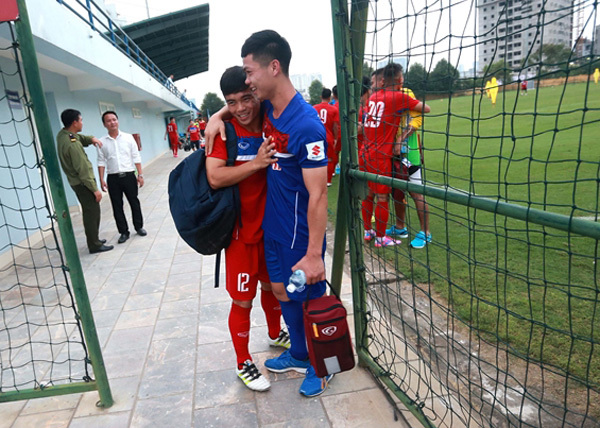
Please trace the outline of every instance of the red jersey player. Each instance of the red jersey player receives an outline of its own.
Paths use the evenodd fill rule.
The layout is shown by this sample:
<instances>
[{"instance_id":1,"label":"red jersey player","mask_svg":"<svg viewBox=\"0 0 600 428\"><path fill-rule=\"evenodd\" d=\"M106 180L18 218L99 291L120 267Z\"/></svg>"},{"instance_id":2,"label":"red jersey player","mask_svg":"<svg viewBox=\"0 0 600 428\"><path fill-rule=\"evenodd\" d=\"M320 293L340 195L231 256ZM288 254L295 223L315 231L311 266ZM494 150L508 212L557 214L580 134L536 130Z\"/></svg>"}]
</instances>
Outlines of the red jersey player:
<instances>
[{"instance_id":1,"label":"red jersey player","mask_svg":"<svg viewBox=\"0 0 600 428\"><path fill-rule=\"evenodd\" d=\"M317 111L321 120L325 127L326 132L328 161L327 172L327 185L331 187L331 182L335 168L338 162L338 150L336 150L337 142L339 135L339 111L337 107L330 104L331 100L331 90L327 88L323 88L321 97L322 101L321 103L314 105L314 107Z\"/></svg>"},{"instance_id":2,"label":"red jersey player","mask_svg":"<svg viewBox=\"0 0 600 428\"><path fill-rule=\"evenodd\" d=\"M253 390L264 391L270 387L270 381L260 373L253 362L248 349L250 326L250 314L253 300L256 295L258 282L261 282L261 304L266 316L270 346L289 347L289 337L287 332L281 329L281 310L279 302L272 291L265 261L262 224L265 209L267 185L266 176L266 168L277 161L273 158L274 146L269 139L263 140L259 101L245 82L246 75L241 66L228 68L222 76L220 84L238 139L238 154L234 166L226 166L227 154L225 142L218 135L215 140L213 149L206 161L207 176L212 188L218 188L238 184L241 204L241 226L234 230L232 242L226 250L226 287L233 301L229 316L229 327L237 359L236 373L246 386Z\"/></svg>"},{"instance_id":3,"label":"red jersey player","mask_svg":"<svg viewBox=\"0 0 600 428\"><path fill-rule=\"evenodd\" d=\"M171 148L174 157L178 157L178 147L179 143L178 138L178 131L176 122L174 117L170 117L169 120L164 138L166 139L168 135Z\"/></svg>"},{"instance_id":4,"label":"red jersey player","mask_svg":"<svg viewBox=\"0 0 600 428\"><path fill-rule=\"evenodd\" d=\"M394 144L401 118L401 113L407 110L412 110L426 113L430 111L429 106L407 95L401 91L403 81L402 66L395 63L390 63L383 69L383 89L377 91L370 96L368 103L368 113L364 125L364 142L365 168L367 172L391 177L392 161ZM386 226L389 216L389 196L391 188L382 184L369 182L369 196L374 198L376 202L375 213L376 224L375 235L375 247L383 247L396 245L400 242L385 235ZM369 230L365 233L371 236L373 231Z\"/></svg>"}]
</instances>

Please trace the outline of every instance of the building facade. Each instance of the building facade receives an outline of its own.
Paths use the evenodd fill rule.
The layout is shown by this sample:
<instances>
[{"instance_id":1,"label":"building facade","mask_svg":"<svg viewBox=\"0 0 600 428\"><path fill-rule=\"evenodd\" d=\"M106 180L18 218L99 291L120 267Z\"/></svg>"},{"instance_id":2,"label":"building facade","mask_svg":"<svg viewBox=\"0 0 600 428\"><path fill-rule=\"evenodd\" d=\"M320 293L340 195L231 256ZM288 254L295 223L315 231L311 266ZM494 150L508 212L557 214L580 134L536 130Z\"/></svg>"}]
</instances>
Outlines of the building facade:
<instances>
[{"instance_id":1,"label":"building facade","mask_svg":"<svg viewBox=\"0 0 600 428\"><path fill-rule=\"evenodd\" d=\"M478 14L478 60L480 71L489 65L498 61L506 61L506 65L517 72L523 68L525 59L536 52L543 44L557 44L571 47L573 36L572 0L554 0L549 2L541 0L483 0L477 4Z\"/></svg>"}]
</instances>

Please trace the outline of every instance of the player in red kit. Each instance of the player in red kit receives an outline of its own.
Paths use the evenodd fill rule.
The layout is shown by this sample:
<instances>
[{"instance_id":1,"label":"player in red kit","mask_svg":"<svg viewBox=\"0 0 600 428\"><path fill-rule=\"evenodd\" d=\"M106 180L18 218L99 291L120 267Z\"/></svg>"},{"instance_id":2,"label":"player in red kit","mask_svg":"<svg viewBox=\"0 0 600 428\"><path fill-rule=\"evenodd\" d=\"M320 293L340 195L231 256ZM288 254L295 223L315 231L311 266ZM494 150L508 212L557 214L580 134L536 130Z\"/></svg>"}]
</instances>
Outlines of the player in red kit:
<instances>
[{"instance_id":1,"label":"player in red kit","mask_svg":"<svg viewBox=\"0 0 600 428\"><path fill-rule=\"evenodd\" d=\"M364 144L365 168L367 172L392 177L392 170L393 149L403 111L410 110L427 113L431 110L427 105L401 92L403 81L402 66L395 63L390 63L383 69L383 89L377 91L370 96L368 103L368 111L364 126ZM389 195L392 188L382 184L369 182L369 194L374 196L376 225L375 234L375 247L384 247L396 245L400 242L385 235L386 228L389 215Z\"/></svg>"},{"instance_id":2,"label":"player in red kit","mask_svg":"<svg viewBox=\"0 0 600 428\"><path fill-rule=\"evenodd\" d=\"M165 141L168 135L171 148L174 157L178 157L178 147L179 143L178 138L178 131L176 122L174 117L170 117L165 134Z\"/></svg>"},{"instance_id":3,"label":"player in red kit","mask_svg":"<svg viewBox=\"0 0 600 428\"><path fill-rule=\"evenodd\" d=\"M226 262L226 278L227 290L232 299L228 323L237 360L236 373L248 388L257 391L266 391L270 386L270 382L256 367L249 352L250 316L253 300L256 295L259 281L261 285L260 301L266 318L270 346L290 347L289 334L281 328L281 307L271 288L265 257L262 223L264 215L267 192L266 168L277 161L273 158L274 146L269 139L263 140L260 102L245 81L247 76L241 66L228 68L221 78L220 85L225 99L228 112L232 115L231 122L234 126L238 142L238 152L234 166L226 166L227 156L226 144L220 136L215 139L214 146L206 161L207 176L211 187L216 189L237 184L240 196L240 222L234 231L231 243L225 252Z\"/></svg>"},{"instance_id":4,"label":"player in red kit","mask_svg":"<svg viewBox=\"0 0 600 428\"><path fill-rule=\"evenodd\" d=\"M327 88L323 88L321 97L322 102L313 106L318 113L321 120L325 127L326 132L328 160L327 173L327 185L331 187L331 182L338 160L338 151L336 150L337 142L339 138L339 129L340 125L339 120L339 111L337 107L330 104L331 98L331 90Z\"/></svg>"}]
</instances>

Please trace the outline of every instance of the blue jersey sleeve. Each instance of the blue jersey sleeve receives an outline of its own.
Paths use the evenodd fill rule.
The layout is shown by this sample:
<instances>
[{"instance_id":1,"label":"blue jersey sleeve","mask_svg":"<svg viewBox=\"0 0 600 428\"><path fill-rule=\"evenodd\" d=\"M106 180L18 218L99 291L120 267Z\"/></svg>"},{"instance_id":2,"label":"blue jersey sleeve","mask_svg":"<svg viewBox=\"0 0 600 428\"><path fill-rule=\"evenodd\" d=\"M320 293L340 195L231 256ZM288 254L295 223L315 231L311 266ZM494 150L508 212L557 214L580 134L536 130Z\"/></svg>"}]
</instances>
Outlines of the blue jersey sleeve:
<instances>
[{"instance_id":1,"label":"blue jersey sleeve","mask_svg":"<svg viewBox=\"0 0 600 428\"><path fill-rule=\"evenodd\" d=\"M313 168L327 166L328 161L327 154L327 148L325 127L319 118L317 112L313 109L312 114L306 118L297 129L298 133L295 143L291 148L301 168Z\"/></svg>"}]
</instances>

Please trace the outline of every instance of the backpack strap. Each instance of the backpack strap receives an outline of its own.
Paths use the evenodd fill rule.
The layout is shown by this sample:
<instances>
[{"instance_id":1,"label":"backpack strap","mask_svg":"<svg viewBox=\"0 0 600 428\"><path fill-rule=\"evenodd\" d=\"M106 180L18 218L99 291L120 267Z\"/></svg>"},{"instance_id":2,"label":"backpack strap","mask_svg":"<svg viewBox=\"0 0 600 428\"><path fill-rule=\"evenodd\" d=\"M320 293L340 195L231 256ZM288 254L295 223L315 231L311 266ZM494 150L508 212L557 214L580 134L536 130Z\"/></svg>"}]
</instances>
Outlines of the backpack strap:
<instances>
[{"instance_id":1,"label":"backpack strap","mask_svg":"<svg viewBox=\"0 0 600 428\"><path fill-rule=\"evenodd\" d=\"M226 164L228 166L233 166L237 157L238 148L238 144L237 135L234 127L231 122L226 121L225 123L224 121L226 133L226 146L228 158Z\"/></svg>"},{"instance_id":2,"label":"backpack strap","mask_svg":"<svg viewBox=\"0 0 600 428\"><path fill-rule=\"evenodd\" d=\"M224 122L226 133L226 141L227 157L226 166L234 166L238 151L238 138L233 124L228 121ZM237 215L238 227L242 228L241 209L239 193L239 189L237 185L234 186L235 200L237 203L236 209L237 211Z\"/></svg>"},{"instance_id":3,"label":"backpack strap","mask_svg":"<svg viewBox=\"0 0 600 428\"><path fill-rule=\"evenodd\" d=\"M220 268L221 254L222 250L216 254L215 274L215 283L214 288L219 288Z\"/></svg>"}]
</instances>

